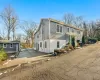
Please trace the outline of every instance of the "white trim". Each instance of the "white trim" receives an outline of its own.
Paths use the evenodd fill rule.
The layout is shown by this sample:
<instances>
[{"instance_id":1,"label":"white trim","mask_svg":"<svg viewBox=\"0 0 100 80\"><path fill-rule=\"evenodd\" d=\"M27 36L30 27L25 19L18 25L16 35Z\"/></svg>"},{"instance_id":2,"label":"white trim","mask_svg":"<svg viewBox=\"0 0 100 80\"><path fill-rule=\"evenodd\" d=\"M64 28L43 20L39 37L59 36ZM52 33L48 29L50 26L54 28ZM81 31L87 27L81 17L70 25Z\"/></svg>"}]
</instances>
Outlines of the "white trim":
<instances>
[{"instance_id":1,"label":"white trim","mask_svg":"<svg viewBox=\"0 0 100 80\"><path fill-rule=\"evenodd\" d=\"M8 48L7 47L7 44L5 42L3 45L3 49L4 48ZM6 47L4 45L5 43L6 45Z\"/></svg>"}]
</instances>

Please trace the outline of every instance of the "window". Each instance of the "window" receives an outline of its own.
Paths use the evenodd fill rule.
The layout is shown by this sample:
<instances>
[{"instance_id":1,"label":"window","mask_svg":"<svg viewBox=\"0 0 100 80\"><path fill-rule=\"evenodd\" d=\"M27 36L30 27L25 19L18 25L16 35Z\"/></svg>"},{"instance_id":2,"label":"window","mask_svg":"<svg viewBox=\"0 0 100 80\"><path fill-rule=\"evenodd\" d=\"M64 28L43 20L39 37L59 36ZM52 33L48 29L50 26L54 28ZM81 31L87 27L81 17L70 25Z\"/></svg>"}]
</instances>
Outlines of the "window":
<instances>
[{"instance_id":1,"label":"window","mask_svg":"<svg viewBox=\"0 0 100 80\"><path fill-rule=\"evenodd\" d=\"M69 32L69 28L67 28L68 33Z\"/></svg>"},{"instance_id":2,"label":"window","mask_svg":"<svg viewBox=\"0 0 100 80\"><path fill-rule=\"evenodd\" d=\"M47 48L47 42L45 42L45 48Z\"/></svg>"},{"instance_id":3,"label":"window","mask_svg":"<svg viewBox=\"0 0 100 80\"><path fill-rule=\"evenodd\" d=\"M10 48L13 48L13 44L10 44Z\"/></svg>"},{"instance_id":4,"label":"window","mask_svg":"<svg viewBox=\"0 0 100 80\"><path fill-rule=\"evenodd\" d=\"M40 47L42 47L42 42L40 42Z\"/></svg>"},{"instance_id":5,"label":"window","mask_svg":"<svg viewBox=\"0 0 100 80\"><path fill-rule=\"evenodd\" d=\"M62 32L62 26L60 26L60 32Z\"/></svg>"},{"instance_id":6,"label":"window","mask_svg":"<svg viewBox=\"0 0 100 80\"><path fill-rule=\"evenodd\" d=\"M78 34L80 34L80 31L77 31Z\"/></svg>"},{"instance_id":7,"label":"window","mask_svg":"<svg viewBox=\"0 0 100 80\"><path fill-rule=\"evenodd\" d=\"M59 32L59 25L57 25L57 32Z\"/></svg>"},{"instance_id":8,"label":"window","mask_svg":"<svg viewBox=\"0 0 100 80\"><path fill-rule=\"evenodd\" d=\"M74 29L72 29L72 32L74 32Z\"/></svg>"},{"instance_id":9,"label":"window","mask_svg":"<svg viewBox=\"0 0 100 80\"><path fill-rule=\"evenodd\" d=\"M58 25L57 26L57 32L62 32L62 26Z\"/></svg>"},{"instance_id":10,"label":"window","mask_svg":"<svg viewBox=\"0 0 100 80\"><path fill-rule=\"evenodd\" d=\"M7 44L3 44L3 48L7 48Z\"/></svg>"},{"instance_id":11,"label":"window","mask_svg":"<svg viewBox=\"0 0 100 80\"><path fill-rule=\"evenodd\" d=\"M39 38L39 35L37 35L37 38Z\"/></svg>"},{"instance_id":12,"label":"window","mask_svg":"<svg viewBox=\"0 0 100 80\"><path fill-rule=\"evenodd\" d=\"M57 48L61 47L58 45L60 44L58 40L57 43Z\"/></svg>"}]
</instances>

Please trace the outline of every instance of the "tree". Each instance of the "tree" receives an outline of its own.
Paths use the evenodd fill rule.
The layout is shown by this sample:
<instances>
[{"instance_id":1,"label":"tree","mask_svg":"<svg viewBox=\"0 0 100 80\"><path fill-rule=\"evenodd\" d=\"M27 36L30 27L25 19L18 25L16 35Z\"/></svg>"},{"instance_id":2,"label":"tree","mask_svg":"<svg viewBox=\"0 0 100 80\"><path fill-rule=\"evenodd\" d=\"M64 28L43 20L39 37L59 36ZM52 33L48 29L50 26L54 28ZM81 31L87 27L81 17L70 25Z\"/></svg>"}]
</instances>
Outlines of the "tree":
<instances>
[{"instance_id":1,"label":"tree","mask_svg":"<svg viewBox=\"0 0 100 80\"><path fill-rule=\"evenodd\" d=\"M21 25L20 24L21 29L25 32L26 36L26 41L27 41L33 45L34 33L37 27L36 23L32 21L31 22L27 21L23 21ZM31 41L31 42L28 41L32 40Z\"/></svg>"},{"instance_id":2,"label":"tree","mask_svg":"<svg viewBox=\"0 0 100 80\"><path fill-rule=\"evenodd\" d=\"M17 33L16 38L17 41L21 41L22 35L23 34L18 34Z\"/></svg>"},{"instance_id":3,"label":"tree","mask_svg":"<svg viewBox=\"0 0 100 80\"><path fill-rule=\"evenodd\" d=\"M15 37L14 32L15 34L15 29L16 25L15 25L17 22L17 17L12 7L10 5L5 8L4 9L2 13L1 12L1 17L4 23L7 30L7 39L10 40L10 34L12 30L13 32L13 36L14 34L13 39Z\"/></svg>"},{"instance_id":4,"label":"tree","mask_svg":"<svg viewBox=\"0 0 100 80\"><path fill-rule=\"evenodd\" d=\"M84 46L85 42L85 36L83 34L82 39L82 43Z\"/></svg>"},{"instance_id":5,"label":"tree","mask_svg":"<svg viewBox=\"0 0 100 80\"><path fill-rule=\"evenodd\" d=\"M5 38L5 31L4 30L0 30L0 41L1 39L4 40Z\"/></svg>"},{"instance_id":6,"label":"tree","mask_svg":"<svg viewBox=\"0 0 100 80\"><path fill-rule=\"evenodd\" d=\"M73 24L74 19L74 15L70 13L66 13L63 17L64 23L69 24Z\"/></svg>"},{"instance_id":7,"label":"tree","mask_svg":"<svg viewBox=\"0 0 100 80\"><path fill-rule=\"evenodd\" d=\"M72 40L71 43L72 41L72 45L75 49L75 38L76 37L72 36Z\"/></svg>"},{"instance_id":8,"label":"tree","mask_svg":"<svg viewBox=\"0 0 100 80\"><path fill-rule=\"evenodd\" d=\"M88 29L87 24L84 20L83 24L83 28L84 30L83 34L87 39L88 35Z\"/></svg>"},{"instance_id":9,"label":"tree","mask_svg":"<svg viewBox=\"0 0 100 80\"><path fill-rule=\"evenodd\" d=\"M74 15L70 13L66 13L63 17L63 20L65 24L70 24L77 27L82 28L83 26L83 17L81 16L74 16Z\"/></svg>"},{"instance_id":10,"label":"tree","mask_svg":"<svg viewBox=\"0 0 100 80\"><path fill-rule=\"evenodd\" d=\"M78 16L74 18L76 19L73 20L73 25L79 28L82 28L83 26L83 17L82 16Z\"/></svg>"}]
</instances>

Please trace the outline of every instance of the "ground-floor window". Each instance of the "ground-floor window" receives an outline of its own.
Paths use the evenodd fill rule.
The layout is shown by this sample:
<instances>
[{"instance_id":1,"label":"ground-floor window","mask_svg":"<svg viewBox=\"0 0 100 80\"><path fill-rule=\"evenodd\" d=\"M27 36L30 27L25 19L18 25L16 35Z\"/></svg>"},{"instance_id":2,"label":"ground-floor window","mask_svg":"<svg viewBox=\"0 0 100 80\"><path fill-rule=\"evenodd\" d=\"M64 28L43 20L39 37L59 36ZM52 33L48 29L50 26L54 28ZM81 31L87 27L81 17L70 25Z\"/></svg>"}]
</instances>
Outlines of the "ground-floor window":
<instances>
[{"instance_id":1,"label":"ground-floor window","mask_svg":"<svg viewBox=\"0 0 100 80\"><path fill-rule=\"evenodd\" d=\"M13 44L10 44L10 48L13 48Z\"/></svg>"},{"instance_id":2,"label":"ground-floor window","mask_svg":"<svg viewBox=\"0 0 100 80\"><path fill-rule=\"evenodd\" d=\"M45 40L45 48L47 48L47 42Z\"/></svg>"},{"instance_id":3,"label":"ground-floor window","mask_svg":"<svg viewBox=\"0 0 100 80\"><path fill-rule=\"evenodd\" d=\"M3 48L7 48L7 44L3 44Z\"/></svg>"},{"instance_id":4,"label":"ground-floor window","mask_svg":"<svg viewBox=\"0 0 100 80\"><path fill-rule=\"evenodd\" d=\"M61 47L60 46L60 42L58 40L57 42L57 48Z\"/></svg>"},{"instance_id":5,"label":"ground-floor window","mask_svg":"<svg viewBox=\"0 0 100 80\"><path fill-rule=\"evenodd\" d=\"M40 42L40 47L42 47L42 42Z\"/></svg>"}]
</instances>

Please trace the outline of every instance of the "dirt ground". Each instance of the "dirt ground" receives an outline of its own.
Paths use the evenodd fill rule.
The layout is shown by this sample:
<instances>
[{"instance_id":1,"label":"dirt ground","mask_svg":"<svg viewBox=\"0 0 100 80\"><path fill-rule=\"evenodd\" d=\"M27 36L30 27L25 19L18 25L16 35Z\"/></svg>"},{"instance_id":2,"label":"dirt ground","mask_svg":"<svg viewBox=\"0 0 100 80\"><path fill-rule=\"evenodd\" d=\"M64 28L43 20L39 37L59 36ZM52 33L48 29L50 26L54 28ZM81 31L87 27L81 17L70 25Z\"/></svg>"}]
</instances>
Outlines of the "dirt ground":
<instances>
[{"instance_id":1,"label":"dirt ground","mask_svg":"<svg viewBox=\"0 0 100 80\"><path fill-rule=\"evenodd\" d=\"M78 49L71 52L67 54L62 55L52 59L52 57L50 61L42 62L38 64L34 65L36 64L32 64L30 63L27 68L27 66L11 72L11 73L6 74L6 76L2 77L0 80L100 80L100 41L99 43L93 44L83 48L82 49Z\"/></svg>"}]
</instances>

